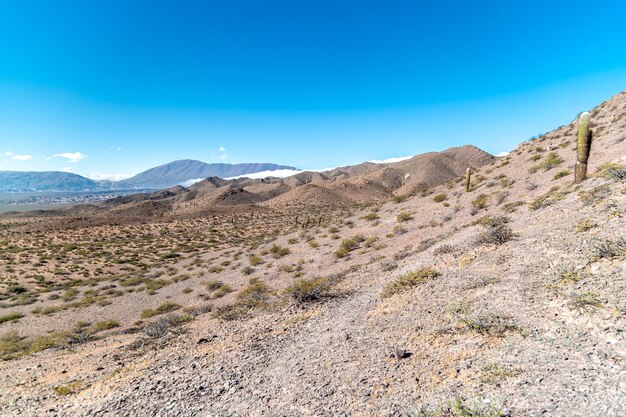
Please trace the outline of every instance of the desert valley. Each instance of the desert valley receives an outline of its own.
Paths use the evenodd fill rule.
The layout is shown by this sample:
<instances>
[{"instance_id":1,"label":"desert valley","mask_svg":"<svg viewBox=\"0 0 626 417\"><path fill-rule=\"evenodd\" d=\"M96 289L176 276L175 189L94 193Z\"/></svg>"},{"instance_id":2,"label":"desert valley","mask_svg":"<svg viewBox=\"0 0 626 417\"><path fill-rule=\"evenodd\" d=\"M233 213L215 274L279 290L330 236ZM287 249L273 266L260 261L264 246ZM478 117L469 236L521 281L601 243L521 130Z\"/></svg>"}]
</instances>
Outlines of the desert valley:
<instances>
[{"instance_id":1,"label":"desert valley","mask_svg":"<svg viewBox=\"0 0 626 417\"><path fill-rule=\"evenodd\" d=\"M586 181L574 183L579 120L522 143L505 156L496 157L468 144L390 164L365 163L321 172L303 172L287 177L223 179L214 175L196 183L56 209L6 213L0 217L0 414L22 416L485 416L623 416L626 405L626 91L589 110L593 136Z\"/></svg>"}]
</instances>

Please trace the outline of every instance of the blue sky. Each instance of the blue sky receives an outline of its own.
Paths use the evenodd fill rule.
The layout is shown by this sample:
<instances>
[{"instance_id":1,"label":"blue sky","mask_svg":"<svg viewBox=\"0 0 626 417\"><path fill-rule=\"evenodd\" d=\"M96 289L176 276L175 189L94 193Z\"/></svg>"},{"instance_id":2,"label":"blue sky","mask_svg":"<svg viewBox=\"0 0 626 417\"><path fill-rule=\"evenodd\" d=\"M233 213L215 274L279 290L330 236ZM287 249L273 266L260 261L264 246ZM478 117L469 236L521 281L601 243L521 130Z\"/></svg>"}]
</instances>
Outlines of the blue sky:
<instances>
[{"instance_id":1,"label":"blue sky","mask_svg":"<svg viewBox=\"0 0 626 417\"><path fill-rule=\"evenodd\" d=\"M626 3L618 0L593 3L578 1L358 1L354 0L278 1L273 0L183 1L172 2L112 0L107 2L0 0L0 170L68 170L84 175L129 175L172 160L187 158L213 162L272 162L312 169L408 155L470 143L494 153L510 150L523 140L571 121L579 113L626 89Z\"/></svg>"}]
</instances>

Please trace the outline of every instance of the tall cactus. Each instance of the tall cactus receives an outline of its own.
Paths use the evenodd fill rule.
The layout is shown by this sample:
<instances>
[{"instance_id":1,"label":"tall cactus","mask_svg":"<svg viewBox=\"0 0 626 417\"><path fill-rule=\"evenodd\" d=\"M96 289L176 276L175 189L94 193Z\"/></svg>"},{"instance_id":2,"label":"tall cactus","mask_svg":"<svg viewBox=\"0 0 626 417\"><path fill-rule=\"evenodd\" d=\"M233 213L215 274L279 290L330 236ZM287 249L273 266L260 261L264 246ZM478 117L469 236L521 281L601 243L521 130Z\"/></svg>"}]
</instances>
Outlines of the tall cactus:
<instances>
[{"instance_id":1,"label":"tall cactus","mask_svg":"<svg viewBox=\"0 0 626 417\"><path fill-rule=\"evenodd\" d=\"M469 192L470 190L471 178L471 170L469 166L466 170L465 179L465 188L466 192Z\"/></svg>"},{"instance_id":2,"label":"tall cactus","mask_svg":"<svg viewBox=\"0 0 626 417\"><path fill-rule=\"evenodd\" d=\"M584 112L579 116L577 147L577 161L575 167L575 183L579 183L586 179L587 169L587 164L589 157L592 137L592 133L590 129L590 112Z\"/></svg>"}]
</instances>

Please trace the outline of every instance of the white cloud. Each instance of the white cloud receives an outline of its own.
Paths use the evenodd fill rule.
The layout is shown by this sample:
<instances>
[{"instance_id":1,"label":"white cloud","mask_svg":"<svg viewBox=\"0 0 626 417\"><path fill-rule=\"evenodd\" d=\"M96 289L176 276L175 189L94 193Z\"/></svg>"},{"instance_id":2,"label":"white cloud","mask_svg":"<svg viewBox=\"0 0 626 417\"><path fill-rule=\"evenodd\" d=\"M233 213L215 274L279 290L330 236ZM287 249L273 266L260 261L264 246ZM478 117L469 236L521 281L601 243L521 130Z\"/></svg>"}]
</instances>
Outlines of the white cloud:
<instances>
[{"instance_id":1,"label":"white cloud","mask_svg":"<svg viewBox=\"0 0 626 417\"><path fill-rule=\"evenodd\" d=\"M184 181L180 183L179 184L184 187L188 187L205 179L206 178L197 178L193 179L190 179L186 181Z\"/></svg>"},{"instance_id":2,"label":"white cloud","mask_svg":"<svg viewBox=\"0 0 626 417\"><path fill-rule=\"evenodd\" d=\"M283 178L295 175L304 171L298 170L281 169L283 170L270 170L247 174L231 177L225 178L228 179L248 178L255 179L260 179L268 177L276 177Z\"/></svg>"},{"instance_id":3,"label":"white cloud","mask_svg":"<svg viewBox=\"0 0 626 417\"><path fill-rule=\"evenodd\" d=\"M227 159L227 155L225 154L221 154L223 155L220 155L219 159L221 160L225 160Z\"/></svg>"},{"instance_id":4,"label":"white cloud","mask_svg":"<svg viewBox=\"0 0 626 417\"><path fill-rule=\"evenodd\" d=\"M389 158L382 160L372 160L366 161L372 163L381 164L394 163L410 159L414 156L404 156L402 157L395 157Z\"/></svg>"},{"instance_id":5,"label":"white cloud","mask_svg":"<svg viewBox=\"0 0 626 417\"><path fill-rule=\"evenodd\" d=\"M91 173L88 177L88 178L99 181L103 180L118 181L129 178L133 175L123 174L119 174L97 173Z\"/></svg>"},{"instance_id":6,"label":"white cloud","mask_svg":"<svg viewBox=\"0 0 626 417\"><path fill-rule=\"evenodd\" d=\"M502 157L506 156L510 154L510 152L501 152L495 155L497 157Z\"/></svg>"},{"instance_id":7,"label":"white cloud","mask_svg":"<svg viewBox=\"0 0 626 417\"><path fill-rule=\"evenodd\" d=\"M63 152L65 153L61 153L53 155L53 157L58 158L62 158L67 159L67 161L71 163L75 163L87 157L87 155L85 155L79 152Z\"/></svg>"},{"instance_id":8,"label":"white cloud","mask_svg":"<svg viewBox=\"0 0 626 417\"><path fill-rule=\"evenodd\" d=\"M220 146L219 149L220 152L225 152L226 150L226 148L222 146Z\"/></svg>"},{"instance_id":9,"label":"white cloud","mask_svg":"<svg viewBox=\"0 0 626 417\"><path fill-rule=\"evenodd\" d=\"M32 155L26 154L15 154L10 151L6 151L5 153L5 157L6 156L13 160L20 161L32 160Z\"/></svg>"},{"instance_id":10,"label":"white cloud","mask_svg":"<svg viewBox=\"0 0 626 417\"><path fill-rule=\"evenodd\" d=\"M60 171L65 172L71 172L69 173L73 172L73 168L68 166L69 167L65 167L60 170Z\"/></svg>"}]
</instances>

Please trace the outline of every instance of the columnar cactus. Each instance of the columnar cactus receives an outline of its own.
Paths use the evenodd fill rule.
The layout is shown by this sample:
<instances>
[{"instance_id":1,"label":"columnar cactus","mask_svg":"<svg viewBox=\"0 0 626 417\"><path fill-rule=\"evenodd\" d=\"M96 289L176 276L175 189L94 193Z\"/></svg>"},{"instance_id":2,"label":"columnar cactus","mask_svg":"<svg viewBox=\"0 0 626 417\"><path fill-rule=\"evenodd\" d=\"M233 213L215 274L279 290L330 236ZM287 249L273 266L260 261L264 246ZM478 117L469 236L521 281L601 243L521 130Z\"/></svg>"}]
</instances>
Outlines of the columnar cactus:
<instances>
[{"instance_id":1,"label":"columnar cactus","mask_svg":"<svg viewBox=\"0 0 626 417\"><path fill-rule=\"evenodd\" d=\"M575 183L579 183L586 179L587 169L587 164L590 152L592 133L590 129L590 112L584 112L579 116L577 147L577 161L575 167Z\"/></svg>"},{"instance_id":2,"label":"columnar cactus","mask_svg":"<svg viewBox=\"0 0 626 417\"><path fill-rule=\"evenodd\" d=\"M469 192L470 190L471 178L471 170L469 167L466 169L465 182L465 188L466 192Z\"/></svg>"}]
</instances>

